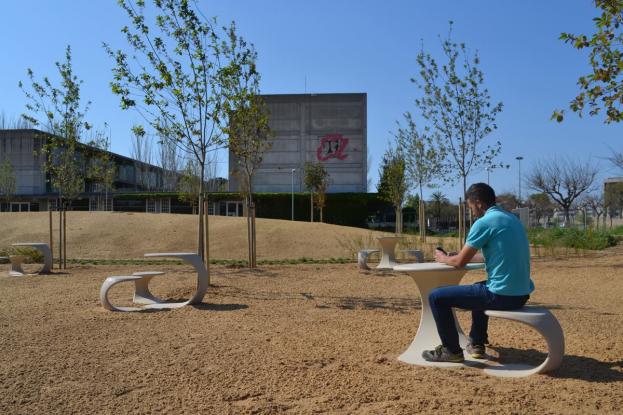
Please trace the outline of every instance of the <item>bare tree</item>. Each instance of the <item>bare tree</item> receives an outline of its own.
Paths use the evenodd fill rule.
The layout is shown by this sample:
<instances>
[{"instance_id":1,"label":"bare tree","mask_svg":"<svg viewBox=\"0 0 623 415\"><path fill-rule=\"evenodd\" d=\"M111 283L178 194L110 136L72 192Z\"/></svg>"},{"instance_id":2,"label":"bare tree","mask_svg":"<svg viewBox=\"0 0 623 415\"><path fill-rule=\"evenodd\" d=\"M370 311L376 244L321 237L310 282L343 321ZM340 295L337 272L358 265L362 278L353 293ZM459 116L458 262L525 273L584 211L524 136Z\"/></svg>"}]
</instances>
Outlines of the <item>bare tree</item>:
<instances>
[{"instance_id":1,"label":"bare tree","mask_svg":"<svg viewBox=\"0 0 623 415\"><path fill-rule=\"evenodd\" d=\"M583 199L583 204L592 211L593 215L597 218L594 224L597 229L599 227L600 217L606 213L606 209L604 201L604 197L603 194L598 194L595 193L586 195Z\"/></svg>"},{"instance_id":2,"label":"bare tree","mask_svg":"<svg viewBox=\"0 0 623 415\"><path fill-rule=\"evenodd\" d=\"M618 152L614 150L611 150L611 156L607 158L611 163L613 165L622 171L623 171L623 152Z\"/></svg>"},{"instance_id":3,"label":"bare tree","mask_svg":"<svg viewBox=\"0 0 623 415\"><path fill-rule=\"evenodd\" d=\"M594 181L599 170L588 161L584 162L558 158L547 161L537 161L532 170L526 177L527 184L532 189L539 192L546 193L554 202L560 206L564 213L566 224L570 219L569 212L574 202L583 194L591 190Z\"/></svg>"},{"instance_id":4,"label":"bare tree","mask_svg":"<svg viewBox=\"0 0 623 415\"><path fill-rule=\"evenodd\" d=\"M160 166L163 170L162 175L162 191L171 192L176 190L181 171L183 167L183 161L178 150L177 142L159 134L158 145L158 161Z\"/></svg>"},{"instance_id":5,"label":"bare tree","mask_svg":"<svg viewBox=\"0 0 623 415\"><path fill-rule=\"evenodd\" d=\"M143 127L139 125L132 126L133 137L131 151L131 156L134 160L135 168L136 182L141 190L150 190L153 186L151 174L152 174L151 167L154 156L151 137L146 133Z\"/></svg>"}]
</instances>

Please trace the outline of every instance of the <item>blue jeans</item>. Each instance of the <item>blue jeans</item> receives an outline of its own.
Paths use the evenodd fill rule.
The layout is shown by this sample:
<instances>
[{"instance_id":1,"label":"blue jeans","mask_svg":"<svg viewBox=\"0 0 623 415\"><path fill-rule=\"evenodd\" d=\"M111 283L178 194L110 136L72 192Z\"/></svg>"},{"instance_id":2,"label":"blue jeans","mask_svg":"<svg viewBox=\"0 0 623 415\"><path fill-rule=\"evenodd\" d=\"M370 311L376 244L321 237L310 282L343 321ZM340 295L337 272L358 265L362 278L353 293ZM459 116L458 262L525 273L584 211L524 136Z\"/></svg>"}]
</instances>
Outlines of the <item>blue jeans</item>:
<instances>
[{"instance_id":1,"label":"blue jeans","mask_svg":"<svg viewBox=\"0 0 623 415\"><path fill-rule=\"evenodd\" d=\"M429 302L443 346L453 353L460 353L462 350L459 344L459 340L452 311L452 307L468 310L472 310L472 326L469 336L472 343L477 344L484 344L488 342L487 332L488 316L483 312L488 309L495 310L511 310L520 308L529 300L529 295L519 296L508 296L491 293L487 288L485 280L471 285L463 285L440 287L432 290L429 295Z\"/></svg>"}]
</instances>

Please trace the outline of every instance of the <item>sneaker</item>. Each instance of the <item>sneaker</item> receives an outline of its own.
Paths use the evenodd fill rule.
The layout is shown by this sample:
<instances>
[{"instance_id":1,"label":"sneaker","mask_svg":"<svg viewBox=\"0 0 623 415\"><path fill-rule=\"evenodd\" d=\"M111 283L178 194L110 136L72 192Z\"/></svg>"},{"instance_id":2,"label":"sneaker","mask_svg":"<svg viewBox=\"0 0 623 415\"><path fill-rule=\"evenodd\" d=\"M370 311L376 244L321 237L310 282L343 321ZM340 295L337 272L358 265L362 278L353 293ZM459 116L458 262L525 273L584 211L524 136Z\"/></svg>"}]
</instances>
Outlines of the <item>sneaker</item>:
<instances>
[{"instance_id":1,"label":"sneaker","mask_svg":"<svg viewBox=\"0 0 623 415\"><path fill-rule=\"evenodd\" d=\"M467 344L466 349L467 353L473 358L478 359L484 359L486 355L485 352L485 345L483 344L474 344L470 342L470 343Z\"/></svg>"},{"instance_id":2,"label":"sneaker","mask_svg":"<svg viewBox=\"0 0 623 415\"><path fill-rule=\"evenodd\" d=\"M456 354L452 353L447 349L441 345L439 345L433 350L427 350L422 353L422 357L427 361L434 362L444 362L461 363L465 360L462 351Z\"/></svg>"}]
</instances>

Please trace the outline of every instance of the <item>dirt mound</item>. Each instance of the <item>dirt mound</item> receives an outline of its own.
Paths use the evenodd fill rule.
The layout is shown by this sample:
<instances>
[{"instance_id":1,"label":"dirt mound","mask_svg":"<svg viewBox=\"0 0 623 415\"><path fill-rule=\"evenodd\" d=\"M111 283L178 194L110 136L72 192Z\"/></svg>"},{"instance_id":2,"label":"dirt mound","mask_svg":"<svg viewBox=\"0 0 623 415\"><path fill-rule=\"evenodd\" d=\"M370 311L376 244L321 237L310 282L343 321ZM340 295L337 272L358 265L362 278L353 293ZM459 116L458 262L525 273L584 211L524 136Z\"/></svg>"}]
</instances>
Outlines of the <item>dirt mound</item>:
<instances>
[{"instance_id":1,"label":"dirt mound","mask_svg":"<svg viewBox=\"0 0 623 415\"><path fill-rule=\"evenodd\" d=\"M88 258L111 259L140 258L147 252L180 252L195 251L197 246L197 216L189 215L111 212L67 212L67 249L69 258ZM349 257L354 250L367 244L377 245L374 238L383 234L356 228L317 223L267 219L258 218L256 226L258 259L277 259L307 257L316 258ZM236 217L209 216L211 258L223 259L245 259L247 254L246 218ZM49 242L49 221L47 212L28 213L0 213L0 247L5 247L14 242ZM58 216L54 215L54 229L58 228Z\"/></svg>"}]
</instances>

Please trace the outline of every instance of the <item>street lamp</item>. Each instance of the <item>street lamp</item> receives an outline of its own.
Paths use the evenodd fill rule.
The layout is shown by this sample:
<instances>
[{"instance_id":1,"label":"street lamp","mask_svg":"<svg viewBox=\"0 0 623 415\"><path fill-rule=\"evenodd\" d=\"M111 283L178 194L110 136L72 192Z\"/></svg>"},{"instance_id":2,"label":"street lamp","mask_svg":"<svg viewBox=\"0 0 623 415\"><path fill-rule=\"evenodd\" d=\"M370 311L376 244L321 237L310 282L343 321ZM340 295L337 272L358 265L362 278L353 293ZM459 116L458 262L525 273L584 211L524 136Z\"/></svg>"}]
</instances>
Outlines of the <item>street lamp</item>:
<instances>
[{"instance_id":1,"label":"street lamp","mask_svg":"<svg viewBox=\"0 0 623 415\"><path fill-rule=\"evenodd\" d=\"M291 168L291 220L294 221L294 174L296 171L297 170L293 168L292 170Z\"/></svg>"},{"instance_id":2,"label":"street lamp","mask_svg":"<svg viewBox=\"0 0 623 415\"><path fill-rule=\"evenodd\" d=\"M487 171L487 185L490 185L490 171L492 170L492 166L488 166L484 169Z\"/></svg>"},{"instance_id":3,"label":"street lamp","mask_svg":"<svg viewBox=\"0 0 623 415\"><path fill-rule=\"evenodd\" d=\"M518 186L519 184L518 194L519 204L521 204L521 160L523 160L523 158L522 156L518 156L517 155L516 160L518 160Z\"/></svg>"}]
</instances>

